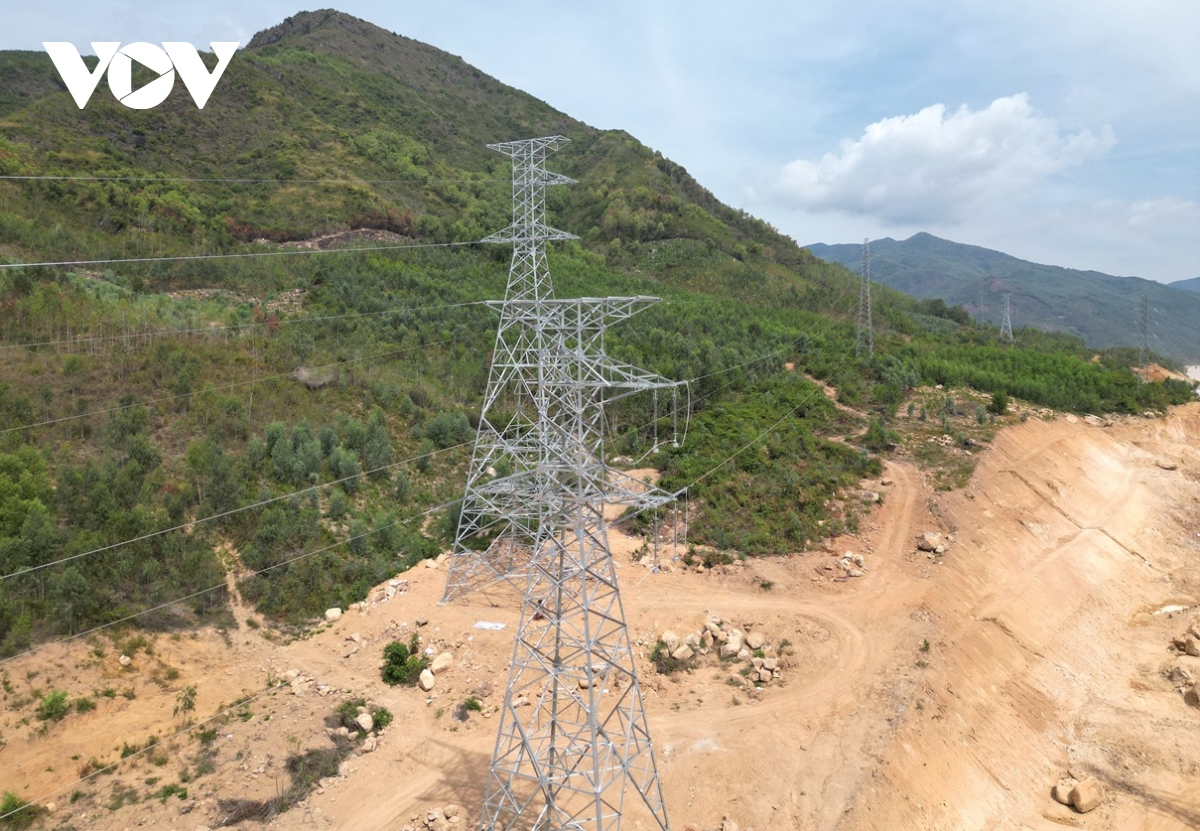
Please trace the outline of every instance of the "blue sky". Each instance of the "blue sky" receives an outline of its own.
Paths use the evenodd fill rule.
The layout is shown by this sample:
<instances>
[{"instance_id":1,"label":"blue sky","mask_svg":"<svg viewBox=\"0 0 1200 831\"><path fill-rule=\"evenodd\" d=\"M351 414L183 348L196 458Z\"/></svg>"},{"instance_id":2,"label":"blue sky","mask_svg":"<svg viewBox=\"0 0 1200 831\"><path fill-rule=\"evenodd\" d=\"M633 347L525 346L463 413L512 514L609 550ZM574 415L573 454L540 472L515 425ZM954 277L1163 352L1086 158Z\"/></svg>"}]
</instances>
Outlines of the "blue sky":
<instances>
[{"instance_id":1,"label":"blue sky","mask_svg":"<svg viewBox=\"0 0 1200 831\"><path fill-rule=\"evenodd\" d=\"M663 0L553 4L515 0L503 4L450 0L416 3L345 0L337 8L391 30L430 43L596 127L624 129L683 165L724 201L762 217L801 243L846 242L925 231L1046 263L1168 281L1200 276L1200 1L1183 0L1010 0L993 4L963 0L892 0L729 3ZM286 2L110 2L27 3L6 10L0 48L40 49L42 40L67 40L90 52L90 41L242 41L300 9Z\"/></svg>"}]
</instances>

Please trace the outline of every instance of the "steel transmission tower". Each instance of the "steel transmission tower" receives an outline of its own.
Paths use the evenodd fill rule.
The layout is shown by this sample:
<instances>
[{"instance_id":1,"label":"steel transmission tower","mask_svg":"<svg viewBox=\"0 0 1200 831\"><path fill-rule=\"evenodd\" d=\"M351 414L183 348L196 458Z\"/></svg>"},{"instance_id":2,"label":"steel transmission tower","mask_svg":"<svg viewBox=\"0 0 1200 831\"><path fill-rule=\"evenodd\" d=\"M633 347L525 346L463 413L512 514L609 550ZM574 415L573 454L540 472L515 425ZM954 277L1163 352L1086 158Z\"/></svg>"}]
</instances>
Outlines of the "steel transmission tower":
<instances>
[{"instance_id":1,"label":"steel transmission tower","mask_svg":"<svg viewBox=\"0 0 1200 831\"><path fill-rule=\"evenodd\" d=\"M501 580L521 584L524 597L482 815L482 829L619 831L625 813L669 829L630 641L610 552L603 509L613 503L653 509L675 498L608 467L603 460L604 403L645 390L672 389L678 384L610 359L603 350L606 326L658 302L650 297L553 299L544 259L544 241L568 236L544 226L543 185L569 181L543 170L544 156L567 140L555 137L488 146L513 157L514 221L508 230L489 239L515 245L506 301L498 304L501 320L444 600Z\"/></svg>"},{"instance_id":2,"label":"steel transmission tower","mask_svg":"<svg viewBox=\"0 0 1200 831\"><path fill-rule=\"evenodd\" d=\"M873 332L870 287L870 263L869 240L864 238L862 257L862 276L861 280L856 348L856 356L861 356L864 350L873 357Z\"/></svg>"},{"instance_id":3,"label":"steel transmission tower","mask_svg":"<svg viewBox=\"0 0 1200 831\"><path fill-rule=\"evenodd\" d=\"M1002 296L1004 305L1003 318L1001 329L1001 337L1013 341L1014 339L1011 320L1011 293L1004 293Z\"/></svg>"}]
</instances>

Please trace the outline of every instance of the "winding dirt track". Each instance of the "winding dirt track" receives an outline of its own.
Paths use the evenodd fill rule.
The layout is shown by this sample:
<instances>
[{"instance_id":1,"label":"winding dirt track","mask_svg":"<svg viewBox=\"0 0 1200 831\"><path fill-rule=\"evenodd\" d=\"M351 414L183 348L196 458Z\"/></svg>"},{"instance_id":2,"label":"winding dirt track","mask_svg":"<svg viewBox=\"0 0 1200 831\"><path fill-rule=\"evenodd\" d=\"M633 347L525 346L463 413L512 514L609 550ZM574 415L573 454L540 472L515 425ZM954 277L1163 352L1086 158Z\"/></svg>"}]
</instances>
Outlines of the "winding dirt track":
<instances>
[{"instance_id":1,"label":"winding dirt track","mask_svg":"<svg viewBox=\"0 0 1200 831\"><path fill-rule=\"evenodd\" d=\"M712 661L691 673L665 677L642 670L647 711L673 829L710 828L728 813L744 828L825 831L1060 829L1171 831L1200 827L1200 711L1188 707L1163 674L1181 665L1200 678L1200 660L1168 651L1169 638L1187 627L1186 615L1151 614L1167 604L1193 605L1200 593L1200 405L1154 421L1139 419L1109 427L1064 419L1011 426L983 453L976 476L962 493L932 494L919 472L901 462L888 465L883 500L858 537L835 539L827 550L711 571L650 574L629 559L638 542L613 535L631 635L647 644L662 630L690 631L710 613L793 644L783 678L756 694L729 683L730 667ZM77 805L59 807L59 817L82 828L214 826L221 818L217 798L273 796L287 785L282 760L299 748L327 746L324 717L348 695L365 696L396 714L375 752L350 759L305 802L267 824L277 829L400 829L429 808L457 802L471 816L481 801L496 725L490 717L454 723L448 711L489 681L488 709L502 694L517 608L478 600L438 607L444 572L422 567L407 573L408 592L362 616L354 611L309 639L281 646L244 627L225 645L214 632L179 642L159 639L155 658L181 670L173 686L151 683L152 660L139 654L129 669L89 656L88 645L56 649L8 667L15 680L31 671L58 672L74 694L100 684L130 685L137 699L107 701L44 735L13 725L20 713L4 711L0 780L29 798L74 778L69 756L115 758L114 747L160 732L180 685L197 685L200 716L292 668L303 680L251 704L249 716L220 724L215 771L192 783L188 802L148 800L113 812L105 808L115 782L174 781L197 748L181 739L163 768L137 760L87 790ZM425 617L425 641L455 652L455 666L439 676L432 696L381 685L377 668L381 645ZM1049 787L1069 769L1101 779L1108 795L1102 807L1083 817L1050 800ZM942 559L915 552L915 536L928 529L954 533L954 545ZM828 567L847 549L866 555L866 576L840 581ZM500 633L472 628L482 620L508 624Z\"/></svg>"}]
</instances>

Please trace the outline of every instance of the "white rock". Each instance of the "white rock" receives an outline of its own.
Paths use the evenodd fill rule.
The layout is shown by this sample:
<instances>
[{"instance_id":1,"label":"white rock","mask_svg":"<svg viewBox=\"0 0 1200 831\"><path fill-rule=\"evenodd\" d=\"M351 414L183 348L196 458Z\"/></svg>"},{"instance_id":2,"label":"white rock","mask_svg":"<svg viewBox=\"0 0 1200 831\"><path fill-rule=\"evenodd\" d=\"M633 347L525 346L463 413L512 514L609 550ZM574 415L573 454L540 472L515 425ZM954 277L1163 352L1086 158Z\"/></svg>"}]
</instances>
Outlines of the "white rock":
<instances>
[{"instance_id":1,"label":"white rock","mask_svg":"<svg viewBox=\"0 0 1200 831\"><path fill-rule=\"evenodd\" d=\"M756 631L749 634L746 639L746 645L749 649L754 650L762 648L766 641L765 636L760 632Z\"/></svg>"},{"instance_id":2,"label":"white rock","mask_svg":"<svg viewBox=\"0 0 1200 831\"><path fill-rule=\"evenodd\" d=\"M369 713L363 712L364 713L359 713L355 719L355 723L359 726L364 733L370 733L374 727L374 721L372 717Z\"/></svg>"},{"instance_id":3,"label":"white rock","mask_svg":"<svg viewBox=\"0 0 1200 831\"><path fill-rule=\"evenodd\" d=\"M434 675L429 669L425 669L421 673L418 681L418 685L422 691L430 691L434 685Z\"/></svg>"},{"instance_id":4,"label":"white rock","mask_svg":"<svg viewBox=\"0 0 1200 831\"><path fill-rule=\"evenodd\" d=\"M124 667L128 666L132 663L132 659L128 656L122 653L118 660L120 665Z\"/></svg>"},{"instance_id":5,"label":"white rock","mask_svg":"<svg viewBox=\"0 0 1200 831\"><path fill-rule=\"evenodd\" d=\"M448 651L445 651L438 655L432 662L429 669L436 675L444 671L452 666L454 662L454 654Z\"/></svg>"},{"instance_id":6,"label":"white rock","mask_svg":"<svg viewBox=\"0 0 1200 831\"><path fill-rule=\"evenodd\" d=\"M325 619L329 622L334 622L339 620L343 613L341 609L337 607L333 607L326 610L324 614Z\"/></svg>"}]
</instances>

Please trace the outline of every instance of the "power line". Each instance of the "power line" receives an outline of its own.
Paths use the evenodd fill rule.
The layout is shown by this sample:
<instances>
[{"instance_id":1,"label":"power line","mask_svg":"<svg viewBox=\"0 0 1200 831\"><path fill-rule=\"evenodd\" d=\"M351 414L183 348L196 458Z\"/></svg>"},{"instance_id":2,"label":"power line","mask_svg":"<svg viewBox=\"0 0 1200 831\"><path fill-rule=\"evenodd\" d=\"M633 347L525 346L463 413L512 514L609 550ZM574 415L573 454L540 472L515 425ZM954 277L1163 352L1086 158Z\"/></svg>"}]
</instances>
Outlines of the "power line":
<instances>
[{"instance_id":1,"label":"power line","mask_svg":"<svg viewBox=\"0 0 1200 831\"><path fill-rule=\"evenodd\" d=\"M105 552L172 532L181 530L302 495L311 492L411 463L427 455L435 455L464 447L470 444L466 442L421 454L371 470L312 486L290 493L266 499L237 508L218 513L105 546L22 569L0 576L0 581L10 579L92 555Z\"/></svg>"},{"instance_id":2,"label":"power line","mask_svg":"<svg viewBox=\"0 0 1200 831\"><path fill-rule=\"evenodd\" d=\"M471 301L459 303L419 307L402 307L373 312L301 317L249 323L214 326L191 327L178 329L138 331L114 335L78 337L18 344L0 344L0 350L18 349L124 340L144 340L182 335L209 334L216 332L297 324L319 323L336 320L371 317L392 314L399 314L485 305L486 301Z\"/></svg>"},{"instance_id":3,"label":"power line","mask_svg":"<svg viewBox=\"0 0 1200 831\"><path fill-rule=\"evenodd\" d=\"M0 269L14 269L39 267L120 264L127 263L197 261L205 260L245 258L276 256L294 256L399 250L458 247L478 244L480 241L408 244L404 245L372 246L324 249L299 249L284 251L254 252L217 254L168 256L137 258L119 258L109 259L0 264Z\"/></svg>"},{"instance_id":4,"label":"power line","mask_svg":"<svg viewBox=\"0 0 1200 831\"><path fill-rule=\"evenodd\" d=\"M259 377L218 386L213 386L191 392L147 400L28 424L0 429L0 435L11 432L52 425L68 421L125 410L131 408L193 397L198 395L262 383L267 381L293 377L296 371ZM376 354L363 356L308 368L314 370L337 368L343 366L428 348L430 344L417 344L411 346ZM455 342L458 338L450 338L433 344L440 346Z\"/></svg>"},{"instance_id":5,"label":"power line","mask_svg":"<svg viewBox=\"0 0 1200 831\"><path fill-rule=\"evenodd\" d=\"M277 184L281 185L296 184L445 184L450 183L473 184L508 184L508 180L484 178L476 179L466 178L394 179L340 179L336 178L314 179L234 178L176 177L118 176L52 175L0 175L0 180L19 181L130 181L143 182L148 184L184 182L191 183L220 183Z\"/></svg>"}]
</instances>

